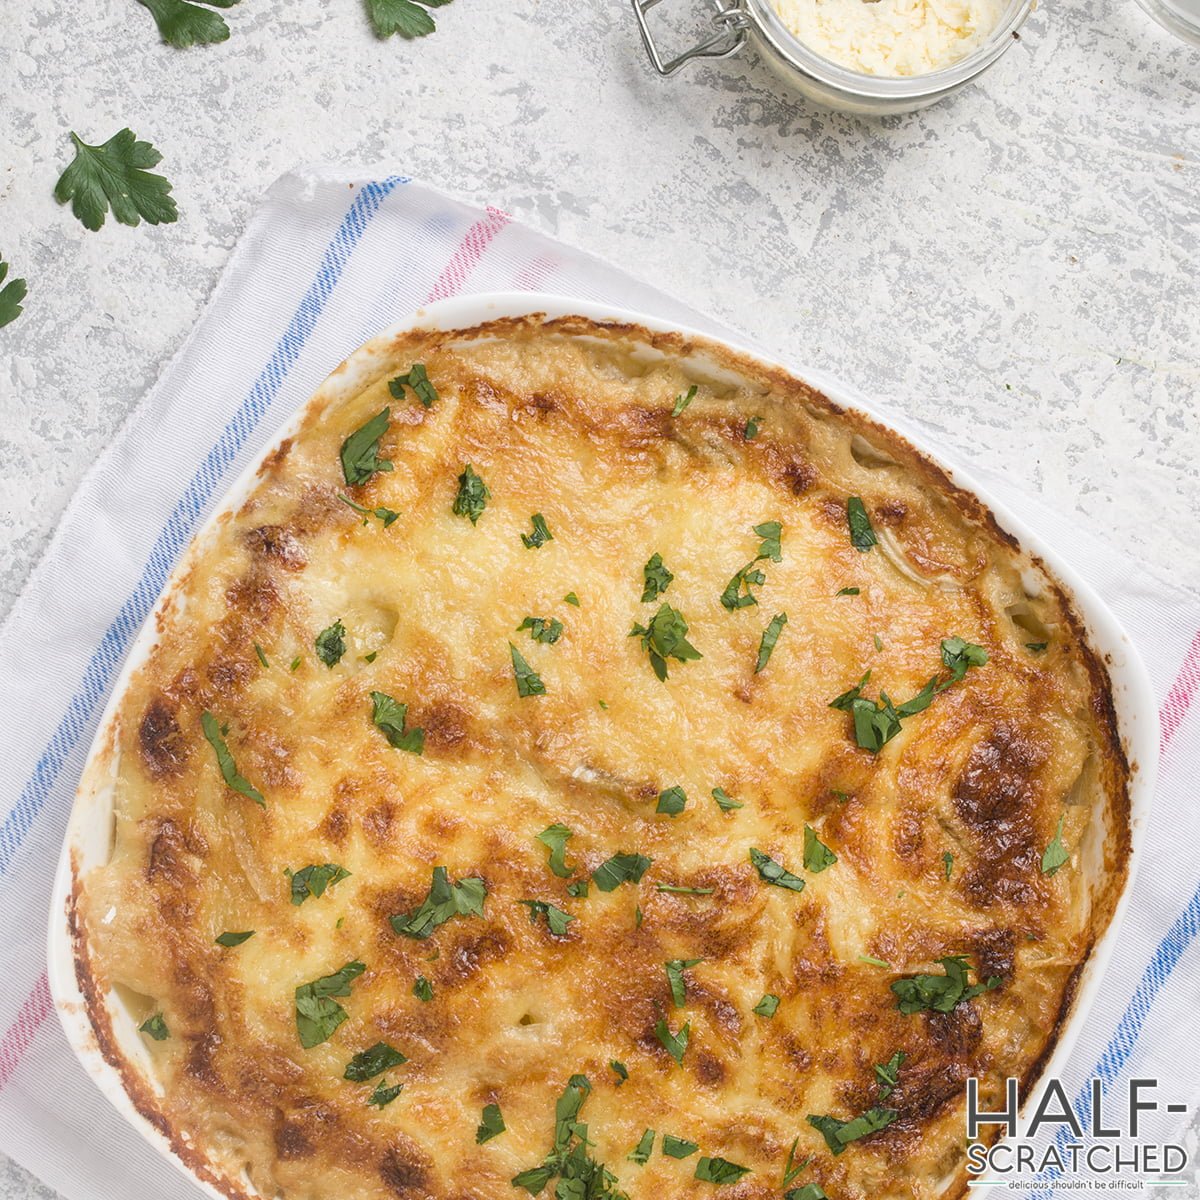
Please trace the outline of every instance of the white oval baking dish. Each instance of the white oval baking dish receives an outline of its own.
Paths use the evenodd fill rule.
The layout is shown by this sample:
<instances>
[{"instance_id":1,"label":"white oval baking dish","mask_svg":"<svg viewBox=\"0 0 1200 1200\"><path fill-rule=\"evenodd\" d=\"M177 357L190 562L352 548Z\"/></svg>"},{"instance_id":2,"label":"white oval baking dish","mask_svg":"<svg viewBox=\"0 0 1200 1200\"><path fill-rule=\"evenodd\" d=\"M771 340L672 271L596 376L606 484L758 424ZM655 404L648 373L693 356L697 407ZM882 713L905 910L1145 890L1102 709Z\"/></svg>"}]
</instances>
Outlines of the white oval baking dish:
<instances>
[{"instance_id":1,"label":"white oval baking dish","mask_svg":"<svg viewBox=\"0 0 1200 1200\"><path fill-rule=\"evenodd\" d=\"M872 406L850 387L821 371L792 367L728 342L729 348L790 372L844 407L857 409L899 433L944 469L954 483L977 496L991 509L999 525L1046 565L1073 597L1095 650L1108 667L1122 741L1131 766L1130 807L1132 850L1125 889L1109 927L1084 966L1069 1016L1042 1076L1060 1075L1098 990L1115 943L1137 869L1155 781L1159 740L1157 708L1148 677L1131 641L1096 593L1044 542L964 472L949 467L923 445L923 437L903 420ZM69 902L76 874L107 860L112 837L112 767L99 752L113 735L116 706L133 672L144 663L156 639L156 618L197 546L210 538L220 515L238 508L253 487L260 463L297 429L306 410L305 404L285 423L230 488L185 553L131 649L100 722L78 789L58 865L50 912L48 962L50 988L64 1031L78 1058L103 1093L145 1139L212 1197L225 1198L211 1178L183 1162L166 1136L135 1108L119 1070L105 1059L94 1035L76 975ZM578 315L600 322L630 323L712 342L710 336L654 317L588 301L534 293L491 293L445 300L419 310L358 349L329 376L316 394L323 399L339 398L374 376L391 340L413 328L466 329L497 318L541 313L551 318ZM116 1043L129 1063L142 1065L141 1084L157 1091L137 1023L117 995L105 997ZM990 1189L975 1188L971 1195L978 1200Z\"/></svg>"}]
</instances>

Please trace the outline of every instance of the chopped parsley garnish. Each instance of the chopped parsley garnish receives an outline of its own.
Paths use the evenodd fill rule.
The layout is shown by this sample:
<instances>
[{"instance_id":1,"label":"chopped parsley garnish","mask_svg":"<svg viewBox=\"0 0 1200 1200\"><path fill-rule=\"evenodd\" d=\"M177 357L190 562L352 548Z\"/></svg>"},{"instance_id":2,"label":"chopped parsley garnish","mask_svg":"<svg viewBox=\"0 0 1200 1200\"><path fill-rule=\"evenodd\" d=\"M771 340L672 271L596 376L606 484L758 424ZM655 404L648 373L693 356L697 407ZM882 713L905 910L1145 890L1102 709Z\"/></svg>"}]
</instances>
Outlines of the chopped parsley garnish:
<instances>
[{"instance_id":1,"label":"chopped parsley garnish","mask_svg":"<svg viewBox=\"0 0 1200 1200\"><path fill-rule=\"evenodd\" d=\"M897 1086L899 1069L908 1056L901 1050L897 1050L885 1064L876 1064L874 1068L875 1074L880 1083L879 1100L886 1099Z\"/></svg>"},{"instance_id":2,"label":"chopped parsley garnish","mask_svg":"<svg viewBox=\"0 0 1200 1200\"><path fill-rule=\"evenodd\" d=\"M691 403L698 391L698 386L693 383L685 393L677 396L674 403L671 414L673 418L681 415Z\"/></svg>"},{"instance_id":3,"label":"chopped parsley garnish","mask_svg":"<svg viewBox=\"0 0 1200 1200\"><path fill-rule=\"evenodd\" d=\"M331 668L337 664L344 655L346 650L345 637L346 630L340 619L332 625L323 630L316 638L314 643L317 656L327 667Z\"/></svg>"},{"instance_id":4,"label":"chopped parsley garnish","mask_svg":"<svg viewBox=\"0 0 1200 1200\"><path fill-rule=\"evenodd\" d=\"M485 1106L482 1111L482 1118L476 1132L476 1144L482 1144L504 1132L506 1128L501 1111L498 1105L493 1103Z\"/></svg>"},{"instance_id":5,"label":"chopped parsley garnish","mask_svg":"<svg viewBox=\"0 0 1200 1200\"><path fill-rule=\"evenodd\" d=\"M761 672L767 664L771 656L783 628L787 624L788 618L786 613L781 613L774 616L765 629L762 635L755 668L755 673Z\"/></svg>"},{"instance_id":6,"label":"chopped parsley garnish","mask_svg":"<svg viewBox=\"0 0 1200 1200\"><path fill-rule=\"evenodd\" d=\"M848 1144L882 1130L892 1123L898 1115L898 1110L879 1107L874 1107L859 1116L847 1121L828 1116L809 1115L806 1120L822 1134L830 1151L836 1156L841 1154Z\"/></svg>"},{"instance_id":7,"label":"chopped parsley garnish","mask_svg":"<svg viewBox=\"0 0 1200 1200\"><path fill-rule=\"evenodd\" d=\"M378 651L373 651L363 656L362 661L363 661L369 664L374 662L378 655Z\"/></svg>"},{"instance_id":8,"label":"chopped parsley garnish","mask_svg":"<svg viewBox=\"0 0 1200 1200\"><path fill-rule=\"evenodd\" d=\"M882 651L883 647L882 639L880 637L877 633L873 635L873 641L874 647L877 652Z\"/></svg>"},{"instance_id":9,"label":"chopped parsley garnish","mask_svg":"<svg viewBox=\"0 0 1200 1200\"><path fill-rule=\"evenodd\" d=\"M782 525L777 521L768 521L755 526L752 530L762 539L755 561L768 560L777 564L782 561L781 541Z\"/></svg>"},{"instance_id":10,"label":"chopped parsley garnish","mask_svg":"<svg viewBox=\"0 0 1200 1200\"><path fill-rule=\"evenodd\" d=\"M627 1156L628 1160L643 1166L648 1161L653 1149L656 1133L653 1129L646 1129L637 1145Z\"/></svg>"},{"instance_id":11,"label":"chopped parsley garnish","mask_svg":"<svg viewBox=\"0 0 1200 1200\"><path fill-rule=\"evenodd\" d=\"M617 853L600 865L592 874L592 880L601 891L607 893L614 890L623 883L638 883L653 861L651 858L637 854Z\"/></svg>"},{"instance_id":12,"label":"chopped parsley garnish","mask_svg":"<svg viewBox=\"0 0 1200 1200\"><path fill-rule=\"evenodd\" d=\"M805 869L811 873L818 874L837 862L838 858L829 848L820 841L816 833L807 823L804 830L804 840L803 863Z\"/></svg>"},{"instance_id":13,"label":"chopped parsley garnish","mask_svg":"<svg viewBox=\"0 0 1200 1200\"><path fill-rule=\"evenodd\" d=\"M467 517L474 527L492 494L480 476L476 474L471 465L467 464L457 480L459 486L452 508L453 514Z\"/></svg>"},{"instance_id":14,"label":"chopped parsley garnish","mask_svg":"<svg viewBox=\"0 0 1200 1200\"><path fill-rule=\"evenodd\" d=\"M695 1179L720 1185L735 1183L750 1172L750 1168L732 1162L720 1157L701 1157L698 1162L694 1176Z\"/></svg>"},{"instance_id":15,"label":"chopped parsley garnish","mask_svg":"<svg viewBox=\"0 0 1200 1200\"><path fill-rule=\"evenodd\" d=\"M744 807L744 803L732 797L720 787L712 788L711 795L722 811L732 811Z\"/></svg>"},{"instance_id":16,"label":"chopped parsley garnish","mask_svg":"<svg viewBox=\"0 0 1200 1200\"><path fill-rule=\"evenodd\" d=\"M662 1141L662 1153L670 1158L681 1159L689 1157L699 1149L699 1144L664 1133Z\"/></svg>"},{"instance_id":17,"label":"chopped parsley garnish","mask_svg":"<svg viewBox=\"0 0 1200 1200\"><path fill-rule=\"evenodd\" d=\"M851 542L854 548L862 552L869 551L878 541L862 499L856 496L848 498L847 507L847 515Z\"/></svg>"},{"instance_id":18,"label":"chopped parsley garnish","mask_svg":"<svg viewBox=\"0 0 1200 1200\"><path fill-rule=\"evenodd\" d=\"M677 1034L672 1033L665 1020L660 1018L656 1023L654 1028L655 1034L660 1043L677 1064L682 1066L683 1058L688 1045L690 1030L690 1022L686 1022Z\"/></svg>"},{"instance_id":19,"label":"chopped parsley garnish","mask_svg":"<svg viewBox=\"0 0 1200 1200\"><path fill-rule=\"evenodd\" d=\"M170 1035L162 1012L154 1014L138 1027L138 1031L145 1034L156 1041L166 1040Z\"/></svg>"},{"instance_id":20,"label":"chopped parsley garnish","mask_svg":"<svg viewBox=\"0 0 1200 1200\"><path fill-rule=\"evenodd\" d=\"M170 195L172 185L163 177L145 169L160 163L162 156L150 143L137 140L131 129L125 127L102 145L85 144L72 130L70 136L76 156L60 177L54 189L54 197L61 204L71 201L72 213L92 232L100 229L110 208L116 222L135 227L142 219L152 225L176 222L178 214L174 199Z\"/></svg>"},{"instance_id":21,"label":"chopped parsley garnish","mask_svg":"<svg viewBox=\"0 0 1200 1200\"><path fill-rule=\"evenodd\" d=\"M945 880L951 879L954 863L954 854L947 851L942 856L943 865Z\"/></svg>"},{"instance_id":22,"label":"chopped parsley garnish","mask_svg":"<svg viewBox=\"0 0 1200 1200\"><path fill-rule=\"evenodd\" d=\"M385 1081L381 1081L375 1088L367 1102L367 1106L373 1106L381 1109L385 1107L397 1098L403 1090L403 1083L389 1086Z\"/></svg>"},{"instance_id":23,"label":"chopped parsley garnish","mask_svg":"<svg viewBox=\"0 0 1200 1200\"><path fill-rule=\"evenodd\" d=\"M609 1061L609 1067L613 1070L617 1077L616 1087L620 1087L629 1077L628 1069L623 1062L614 1059Z\"/></svg>"},{"instance_id":24,"label":"chopped parsley garnish","mask_svg":"<svg viewBox=\"0 0 1200 1200\"><path fill-rule=\"evenodd\" d=\"M327 1041L348 1016L345 1010L333 997L348 997L351 993L351 982L365 971L365 964L352 960L334 973L299 986L295 990L295 1003L297 1030L302 1045L306 1050Z\"/></svg>"},{"instance_id":25,"label":"chopped parsley garnish","mask_svg":"<svg viewBox=\"0 0 1200 1200\"><path fill-rule=\"evenodd\" d=\"M424 740L424 730L419 728L406 728L407 712L407 704L400 703L387 694L377 691L371 691L373 706L372 721L383 734L390 745L397 749L419 755L423 754Z\"/></svg>"},{"instance_id":26,"label":"chopped parsley garnish","mask_svg":"<svg viewBox=\"0 0 1200 1200\"><path fill-rule=\"evenodd\" d=\"M1062 840L1062 831L1065 817L1060 817L1057 825L1055 837L1048 845L1041 858L1041 872L1047 876L1052 876L1064 865L1069 862L1070 854Z\"/></svg>"},{"instance_id":27,"label":"chopped parsley garnish","mask_svg":"<svg viewBox=\"0 0 1200 1200\"><path fill-rule=\"evenodd\" d=\"M795 1163L795 1155L799 1140L799 1135L793 1141L786 1159L780 1187L787 1188L807 1166L811 1160L811 1155L798 1164ZM791 1193L785 1196L785 1200L789 1200Z\"/></svg>"},{"instance_id":28,"label":"chopped parsley garnish","mask_svg":"<svg viewBox=\"0 0 1200 1200\"><path fill-rule=\"evenodd\" d=\"M566 889L569 895L575 898L585 898L588 896L589 886L587 879L579 879L568 884Z\"/></svg>"},{"instance_id":29,"label":"chopped parsley garnish","mask_svg":"<svg viewBox=\"0 0 1200 1200\"><path fill-rule=\"evenodd\" d=\"M545 686L539 674L531 668L514 644L509 643L514 677L519 697L524 698L532 696L540 696L545 694Z\"/></svg>"},{"instance_id":30,"label":"chopped parsley garnish","mask_svg":"<svg viewBox=\"0 0 1200 1200\"><path fill-rule=\"evenodd\" d=\"M576 607L580 607L580 601L574 590L566 594L563 598L564 602L572 605Z\"/></svg>"},{"instance_id":31,"label":"chopped parsley garnish","mask_svg":"<svg viewBox=\"0 0 1200 1200\"><path fill-rule=\"evenodd\" d=\"M656 552L650 558L643 567L644 586L641 598L642 603L652 602L665 593L674 578L674 574L664 566L661 554Z\"/></svg>"},{"instance_id":32,"label":"chopped parsley garnish","mask_svg":"<svg viewBox=\"0 0 1200 1200\"><path fill-rule=\"evenodd\" d=\"M258 642L253 643L257 658L264 669L269 669L270 664L262 648Z\"/></svg>"},{"instance_id":33,"label":"chopped parsley garnish","mask_svg":"<svg viewBox=\"0 0 1200 1200\"><path fill-rule=\"evenodd\" d=\"M403 398L405 386L411 388L422 405L428 410L438 398L438 393L428 377L425 366L420 363L413 363L407 375L398 375L389 381L388 388L393 398L399 400Z\"/></svg>"},{"instance_id":34,"label":"chopped parsley garnish","mask_svg":"<svg viewBox=\"0 0 1200 1200\"><path fill-rule=\"evenodd\" d=\"M290 891L292 905L299 906L310 896L318 898L323 895L327 887L334 885L350 875L349 871L337 864L328 863L321 865L310 865L290 874Z\"/></svg>"},{"instance_id":35,"label":"chopped parsley garnish","mask_svg":"<svg viewBox=\"0 0 1200 1200\"><path fill-rule=\"evenodd\" d=\"M365 483L377 472L390 472L393 468L391 461L379 458L380 441L390 425L390 408L386 407L344 440L340 454L345 482L349 486L356 486Z\"/></svg>"},{"instance_id":36,"label":"chopped parsley garnish","mask_svg":"<svg viewBox=\"0 0 1200 1200\"><path fill-rule=\"evenodd\" d=\"M548 863L553 874L560 878L568 878L573 872L573 868L567 866L565 858L567 842L574 834L567 826L557 823L548 827L536 836L536 840L546 846L549 851Z\"/></svg>"},{"instance_id":37,"label":"chopped parsley garnish","mask_svg":"<svg viewBox=\"0 0 1200 1200\"><path fill-rule=\"evenodd\" d=\"M394 915L390 919L391 926L397 934L419 940L427 939L436 928L457 916L482 916L487 890L483 880L475 877L465 878L451 885L446 867L439 866L433 869L430 893L420 906L411 913Z\"/></svg>"},{"instance_id":38,"label":"chopped parsley garnish","mask_svg":"<svg viewBox=\"0 0 1200 1200\"><path fill-rule=\"evenodd\" d=\"M542 514L537 512L531 516L532 531L531 535L521 534L521 541L526 548L539 548L547 542L554 539Z\"/></svg>"},{"instance_id":39,"label":"chopped parsley garnish","mask_svg":"<svg viewBox=\"0 0 1200 1200\"><path fill-rule=\"evenodd\" d=\"M1048 646L1048 642L1033 642L1025 644L1025 648L1029 650L1031 653L1038 654L1044 652Z\"/></svg>"},{"instance_id":40,"label":"chopped parsley garnish","mask_svg":"<svg viewBox=\"0 0 1200 1200\"><path fill-rule=\"evenodd\" d=\"M413 993L417 998L423 1002L430 1002L433 998L434 993L432 984L427 978L422 975L415 980L413 987Z\"/></svg>"},{"instance_id":41,"label":"chopped parsley garnish","mask_svg":"<svg viewBox=\"0 0 1200 1200\"><path fill-rule=\"evenodd\" d=\"M215 939L216 944L223 946L221 947L232 948L241 945L252 937L256 931L251 930L236 932L230 931L224 932Z\"/></svg>"},{"instance_id":42,"label":"chopped parsley garnish","mask_svg":"<svg viewBox=\"0 0 1200 1200\"><path fill-rule=\"evenodd\" d=\"M0 289L0 327L3 327L16 319L23 311L22 302L27 294L27 284L25 278L14 278ZM9 270L9 264L0 257L0 284L3 284Z\"/></svg>"},{"instance_id":43,"label":"chopped parsley garnish","mask_svg":"<svg viewBox=\"0 0 1200 1200\"><path fill-rule=\"evenodd\" d=\"M290 671L294 673L302 663L302 659L299 655L290 663Z\"/></svg>"},{"instance_id":44,"label":"chopped parsley garnish","mask_svg":"<svg viewBox=\"0 0 1200 1200\"><path fill-rule=\"evenodd\" d=\"M659 795L655 813L668 815L673 817L683 812L686 805L686 795L683 789L676 785L662 791Z\"/></svg>"},{"instance_id":45,"label":"chopped parsley garnish","mask_svg":"<svg viewBox=\"0 0 1200 1200\"><path fill-rule=\"evenodd\" d=\"M754 1007L752 1011L756 1014L768 1018L772 1018L777 1011L780 1003L780 999L777 995L770 993L766 993Z\"/></svg>"},{"instance_id":46,"label":"chopped parsley garnish","mask_svg":"<svg viewBox=\"0 0 1200 1200\"><path fill-rule=\"evenodd\" d=\"M844 587L835 594L838 596L857 596L861 594L861 589L858 587Z\"/></svg>"},{"instance_id":47,"label":"chopped parsley garnish","mask_svg":"<svg viewBox=\"0 0 1200 1200\"><path fill-rule=\"evenodd\" d=\"M783 866L755 848L750 848L749 857L762 880L766 883L799 892L803 890L805 885L804 880L786 870Z\"/></svg>"},{"instance_id":48,"label":"chopped parsley garnish","mask_svg":"<svg viewBox=\"0 0 1200 1200\"><path fill-rule=\"evenodd\" d=\"M382 506L371 509L358 504L339 492L336 497L364 518L361 525L365 526L369 523L369 519L372 515L381 521L382 525L386 529L400 517L399 513L386 507Z\"/></svg>"},{"instance_id":49,"label":"chopped parsley garnish","mask_svg":"<svg viewBox=\"0 0 1200 1200\"><path fill-rule=\"evenodd\" d=\"M402 1065L408 1061L407 1056L381 1040L369 1048L354 1055L344 1072L344 1079L354 1082L366 1082L382 1074L396 1066Z\"/></svg>"},{"instance_id":50,"label":"chopped parsley garnish","mask_svg":"<svg viewBox=\"0 0 1200 1200\"><path fill-rule=\"evenodd\" d=\"M898 1001L898 1007L903 1014L910 1015L925 1010L947 1013L953 1010L956 1005L999 987L1002 981L999 976L992 976L984 983L968 984L969 963L965 956L949 956L938 960L945 970L945 975L919 974L915 976L894 981L890 986Z\"/></svg>"},{"instance_id":51,"label":"chopped parsley garnish","mask_svg":"<svg viewBox=\"0 0 1200 1200\"><path fill-rule=\"evenodd\" d=\"M657 892L681 895L692 895L696 896L712 894L716 890L712 887L696 887L680 886L661 883L656 883L655 887Z\"/></svg>"},{"instance_id":52,"label":"chopped parsley garnish","mask_svg":"<svg viewBox=\"0 0 1200 1200\"><path fill-rule=\"evenodd\" d=\"M941 683L937 690L942 691L952 683L962 681L970 667L981 667L988 662L987 652L980 646L967 642L960 637L952 637L941 642L941 653L943 662L950 670L950 679Z\"/></svg>"},{"instance_id":53,"label":"chopped parsley garnish","mask_svg":"<svg viewBox=\"0 0 1200 1200\"><path fill-rule=\"evenodd\" d=\"M777 563L782 561L781 542L782 525L777 521L768 521L755 526L753 531L762 539L755 559L737 571L727 585L720 598L723 607L732 612L759 603L751 590L751 586L761 586L765 581L765 573L756 566L759 561L767 560Z\"/></svg>"},{"instance_id":54,"label":"chopped parsley garnish","mask_svg":"<svg viewBox=\"0 0 1200 1200\"><path fill-rule=\"evenodd\" d=\"M547 644L554 644L559 640L564 628L563 623L554 618L526 616L516 629L517 633L529 629L532 641Z\"/></svg>"},{"instance_id":55,"label":"chopped parsley garnish","mask_svg":"<svg viewBox=\"0 0 1200 1200\"><path fill-rule=\"evenodd\" d=\"M886 961L872 956L859 954L858 961L877 967L890 970L892 967L890 963Z\"/></svg>"},{"instance_id":56,"label":"chopped parsley garnish","mask_svg":"<svg viewBox=\"0 0 1200 1200\"><path fill-rule=\"evenodd\" d=\"M680 662L695 661L704 657L687 641L688 625L680 612L665 602L651 620L649 626L635 624L629 635L640 637L656 676L662 682L668 678L667 658L673 658Z\"/></svg>"},{"instance_id":57,"label":"chopped parsley garnish","mask_svg":"<svg viewBox=\"0 0 1200 1200\"><path fill-rule=\"evenodd\" d=\"M686 1002L686 981L684 975L684 971L704 961L701 957L687 960L676 959L665 961L665 969L674 1005L681 1008Z\"/></svg>"},{"instance_id":58,"label":"chopped parsley garnish","mask_svg":"<svg viewBox=\"0 0 1200 1200\"><path fill-rule=\"evenodd\" d=\"M551 934L556 937L561 937L567 934L569 923L577 918L547 902L534 900L522 900L518 902L530 908L530 924L536 924L539 917L545 917Z\"/></svg>"},{"instance_id":59,"label":"chopped parsley garnish","mask_svg":"<svg viewBox=\"0 0 1200 1200\"><path fill-rule=\"evenodd\" d=\"M799 1188L788 1190L784 1195L784 1200L829 1200L827 1193L816 1182L811 1182Z\"/></svg>"},{"instance_id":60,"label":"chopped parsley garnish","mask_svg":"<svg viewBox=\"0 0 1200 1200\"><path fill-rule=\"evenodd\" d=\"M204 735L214 750L221 775L226 785L233 790L253 801L260 806L265 807L265 798L238 770L223 735L227 731L222 729L215 717L206 709L201 715L201 722Z\"/></svg>"},{"instance_id":61,"label":"chopped parsley garnish","mask_svg":"<svg viewBox=\"0 0 1200 1200\"><path fill-rule=\"evenodd\" d=\"M753 440L758 434L763 417L759 416L752 416L746 422L744 429L744 439L747 441Z\"/></svg>"}]
</instances>

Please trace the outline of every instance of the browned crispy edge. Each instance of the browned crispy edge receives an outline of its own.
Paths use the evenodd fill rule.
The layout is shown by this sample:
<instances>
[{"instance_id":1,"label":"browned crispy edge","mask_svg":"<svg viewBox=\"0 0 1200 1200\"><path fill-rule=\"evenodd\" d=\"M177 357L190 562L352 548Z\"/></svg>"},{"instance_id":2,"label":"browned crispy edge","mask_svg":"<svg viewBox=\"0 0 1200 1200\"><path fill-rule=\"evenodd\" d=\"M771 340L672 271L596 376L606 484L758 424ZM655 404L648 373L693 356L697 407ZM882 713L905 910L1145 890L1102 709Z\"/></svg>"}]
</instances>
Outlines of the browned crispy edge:
<instances>
[{"instance_id":1,"label":"browned crispy edge","mask_svg":"<svg viewBox=\"0 0 1200 1200\"><path fill-rule=\"evenodd\" d=\"M1092 647L1071 594L1039 556L1025 549L976 495L954 483L944 469L890 427L858 411L847 409L786 371L709 340L672 332L656 332L634 323L596 321L579 315L548 319L545 314L533 313L524 316L500 318L471 327L446 331L414 329L398 335L396 344L417 342L426 347L486 337L503 337L532 331L635 340L667 354L683 357L697 355L768 387L777 395L842 418L853 431L880 436L902 465L954 504L964 519L982 527L1005 544L1024 553L1049 581L1087 668L1092 686L1094 721L1105 739L1102 781L1111 803L1116 826L1106 848L1106 864L1111 880L1099 907L1092 910L1089 946L1067 981L1051 1035L1039 1056L1021 1077L1022 1096L1029 1096L1053 1054L1074 1007L1083 969L1108 925L1127 881L1131 843L1129 781L1131 767L1120 735L1107 665ZM71 890L66 915L74 949L76 977L101 1054L117 1073L134 1107L168 1143L175 1156L199 1179L232 1200L262 1200L225 1175L216 1173L200 1152L184 1140L169 1111L119 1049L77 909L82 881L73 853ZM257 475L286 458L294 439L287 438L263 460ZM169 583L163 599L176 593L190 572L184 564ZM963 1200L968 1191L965 1180L943 1200ZM331 375L335 376L347 367L344 361Z\"/></svg>"}]
</instances>

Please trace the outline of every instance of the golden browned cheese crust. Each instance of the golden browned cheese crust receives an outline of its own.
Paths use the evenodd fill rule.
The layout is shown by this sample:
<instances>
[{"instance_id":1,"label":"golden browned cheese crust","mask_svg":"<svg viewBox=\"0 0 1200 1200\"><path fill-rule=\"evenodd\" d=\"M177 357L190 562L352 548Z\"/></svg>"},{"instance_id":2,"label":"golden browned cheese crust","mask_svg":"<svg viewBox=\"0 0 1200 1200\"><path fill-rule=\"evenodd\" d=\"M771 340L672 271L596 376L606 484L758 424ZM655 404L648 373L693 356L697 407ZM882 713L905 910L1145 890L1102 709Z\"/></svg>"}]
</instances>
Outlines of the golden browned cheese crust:
<instances>
[{"instance_id":1,"label":"golden browned cheese crust","mask_svg":"<svg viewBox=\"0 0 1200 1200\"><path fill-rule=\"evenodd\" d=\"M1053 1046L1081 965L1112 914L1129 851L1125 769L1105 677L1064 594L982 508L901 440L786 376L710 346L629 328L534 319L396 340L369 385L310 407L299 431L265 465L249 498L192 552L159 620L157 644L121 700L114 740L115 831L111 861L78 882L75 914L81 979L108 1056L119 1059L102 998L114 987L139 1021L161 1011L171 1036L147 1043L152 1081L120 1062L134 1100L225 1193L305 1200L462 1200L524 1196L509 1181L550 1153L556 1101L575 1072L593 1085L583 1111L592 1153L630 1197L776 1198L789 1145L811 1161L791 1186L819 1183L833 1200L964 1194L964 1080L978 1074L991 1101L1007 1075L1034 1076ZM943 667L940 644L958 636L988 652L876 754L857 746L850 716L829 703L871 670L866 695L910 699ZM902 1014L889 984L959 954L1000 987L943 1013ZM423 941L397 935L388 920L421 904L436 866L487 885L483 914L453 917ZM304 1050L297 1035L294 989L355 960L366 967L339 1002L348 1016L324 1043ZM653 859L641 882L572 896L535 836L556 822L573 830L565 855L578 880L619 851ZM666 601L683 613L700 660L672 660L662 683L632 629ZM395 468L348 488L338 456L344 439L388 404L392 415L378 453ZM754 525L780 522L782 561L762 560L758 604L727 611L719 596L760 547ZM833 1156L808 1114L850 1118L877 1105L896 1110L890 1125ZM372 721L373 690L408 704L408 726L425 730L423 755L393 748ZM225 785L200 722L205 710L222 722L236 767L265 796L263 808ZM383 1040L409 1059L368 1084L342 1078L351 1056ZM295 906L286 869L340 864L351 875ZM648 1127L699 1144L692 1158L626 1158ZM451 510L468 462L492 493L476 524ZM805 881L803 892L765 884L747 856L755 846ZM430 408L387 387L420 361L439 394ZM861 552L849 540L847 499L861 496L880 543ZM674 577L665 596L643 604L643 565L657 552ZM701 1155L751 1168L729 1186L693 1178ZM341 619L347 652L330 668L314 652L316 634ZM545 695L517 694L510 641L544 682ZM838 859L818 874L803 866L806 823ZM515 631L526 615L559 619L564 633L551 645ZM545 900L575 917L560 937L519 901ZM775 613L788 616L768 665L755 673L761 635ZM679 1066L655 1035L657 1021L691 1033ZM698 958L677 1008L663 963ZM498 1103L507 1131L477 1146L481 1108ZM1053 875L1041 868L1059 821L1071 860ZM896 1089L884 1097L874 1067L905 1051ZM677 786L687 795L681 815L657 813L658 794ZM404 1090L382 1110L366 1103L381 1079ZM554 540L526 548L533 513L543 514ZM338 497L400 514L388 528ZM214 944L222 931L256 931L234 949ZM726 813L710 796L717 787L744 805ZM765 993L780 997L773 1018L753 1011ZM695 399L676 417L672 405L696 382ZM419 975L433 986L428 1003L412 992Z\"/></svg>"}]
</instances>

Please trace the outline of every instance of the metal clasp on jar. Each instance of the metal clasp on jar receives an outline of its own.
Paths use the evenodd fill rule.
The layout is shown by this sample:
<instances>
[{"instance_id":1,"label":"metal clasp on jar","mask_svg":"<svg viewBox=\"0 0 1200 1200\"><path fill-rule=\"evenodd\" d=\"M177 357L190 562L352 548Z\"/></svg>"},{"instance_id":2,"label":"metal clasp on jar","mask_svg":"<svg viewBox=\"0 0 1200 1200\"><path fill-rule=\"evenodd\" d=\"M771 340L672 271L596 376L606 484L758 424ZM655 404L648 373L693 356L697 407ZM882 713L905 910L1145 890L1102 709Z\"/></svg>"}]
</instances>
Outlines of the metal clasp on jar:
<instances>
[{"instance_id":1,"label":"metal clasp on jar","mask_svg":"<svg viewBox=\"0 0 1200 1200\"><path fill-rule=\"evenodd\" d=\"M647 53L656 71L663 76L672 75L691 60L705 58L717 59L729 57L739 52L745 43L747 28L752 19L743 6L743 0L713 0L715 13L710 22L717 29L713 36L689 48L671 59L664 61L649 27L648 12L663 0L631 0Z\"/></svg>"}]
</instances>

